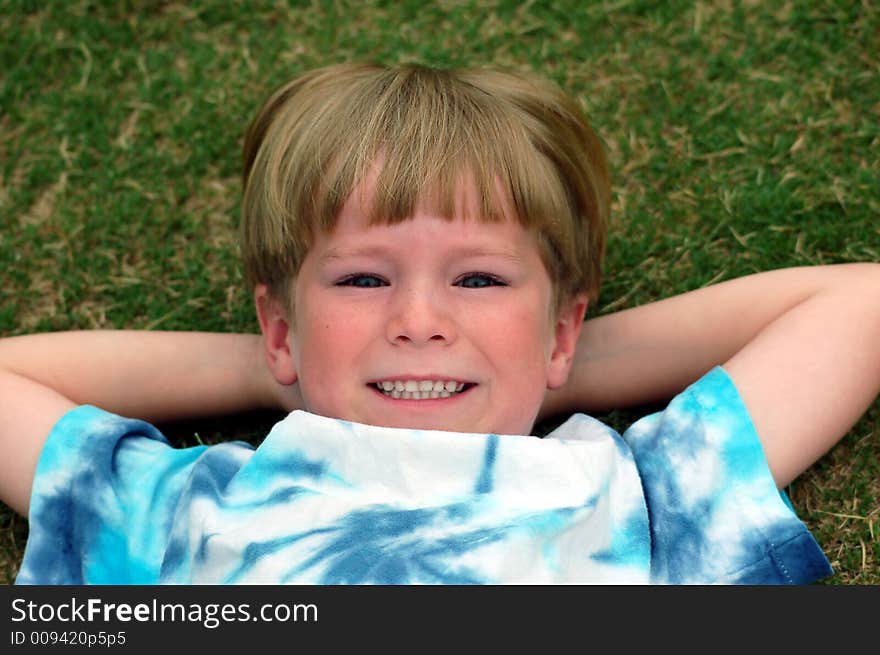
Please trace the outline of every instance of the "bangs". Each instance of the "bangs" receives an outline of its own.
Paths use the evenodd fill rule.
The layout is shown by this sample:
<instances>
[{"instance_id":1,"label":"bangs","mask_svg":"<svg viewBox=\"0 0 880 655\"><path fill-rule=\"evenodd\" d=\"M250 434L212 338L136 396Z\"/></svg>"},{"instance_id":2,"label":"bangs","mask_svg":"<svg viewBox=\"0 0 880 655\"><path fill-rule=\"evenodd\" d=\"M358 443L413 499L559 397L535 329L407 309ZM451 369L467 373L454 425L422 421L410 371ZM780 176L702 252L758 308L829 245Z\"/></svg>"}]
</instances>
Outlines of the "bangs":
<instances>
[{"instance_id":1,"label":"bangs","mask_svg":"<svg viewBox=\"0 0 880 655\"><path fill-rule=\"evenodd\" d=\"M504 220L506 204L526 228L538 228L565 210L565 191L550 161L535 148L519 116L484 92L446 72L413 67L378 76L362 89L352 88L345 130L328 123L328 138L315 140L326 147L317 160L324 162L307 186L314 188L314 205L311 213L321 230L331 230L343 203L356 188L376 169L369 220L374 224L392 224L409 219L419 207L446 218L472 218L491 223ZM461 216L460 193L465 183L473 186L477 216ZM321 134L323 125L314 126Z\"/></svg>"}]
</instances>

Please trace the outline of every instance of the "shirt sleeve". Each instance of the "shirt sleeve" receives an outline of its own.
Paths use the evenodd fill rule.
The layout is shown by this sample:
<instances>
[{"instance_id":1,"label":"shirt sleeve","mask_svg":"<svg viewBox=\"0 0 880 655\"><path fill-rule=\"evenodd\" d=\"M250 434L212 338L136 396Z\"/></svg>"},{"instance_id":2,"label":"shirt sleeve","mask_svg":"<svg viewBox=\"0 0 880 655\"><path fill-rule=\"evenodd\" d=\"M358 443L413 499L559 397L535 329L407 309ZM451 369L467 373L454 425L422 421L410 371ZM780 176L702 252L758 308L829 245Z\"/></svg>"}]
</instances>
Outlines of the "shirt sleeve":
<instances>
[{"instance_id":1,"label":"shirt sleeve","mask_svg":"<svg viewBox=\"0 0 880 655\"><path fill-rule=\"evenodd\" d=\"M29 536L21 568L16 580L17 584L153 584L157 582L177 500L195 462L205 450L205 446L183 449L174 449L155 427L142 421L123 418L91 406L80 406L65 414L54 427L45 444L39 460L32 489L29 516Z\"/></svg>"},{"instance_id":2,"label":"shirt sleeve","mask_svg":"<svg viewBox=\"0 0 880 655\"><path fill-rule=\"evenodd\" d=\"M639 420L622 435L633 451L648 507L652 544L651 580L656 584L807 584L832 574L832 569L821 548L776 487L752 420L730 376L720 367L716 367L672 400L666 409Z\"/></svg>"}]
</instances>

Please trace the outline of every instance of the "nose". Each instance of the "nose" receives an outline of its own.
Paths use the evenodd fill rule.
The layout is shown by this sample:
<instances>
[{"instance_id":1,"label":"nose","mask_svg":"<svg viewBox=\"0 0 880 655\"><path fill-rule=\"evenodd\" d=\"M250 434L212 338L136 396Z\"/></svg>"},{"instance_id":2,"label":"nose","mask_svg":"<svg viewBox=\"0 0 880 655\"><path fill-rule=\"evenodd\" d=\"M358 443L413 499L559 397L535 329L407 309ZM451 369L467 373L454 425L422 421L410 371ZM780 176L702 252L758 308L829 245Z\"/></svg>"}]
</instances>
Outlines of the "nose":
<instances>
[{"instance_id":1,"label":"nose","mask_svg":"<svg viewBox=\"0 0 880 655\"><path fill-rule=\"evenodd\" d=\"M415 288L399 290L393 301L386 328L388 341L396 345L410 344L417 345L452 343L455 338L455 327L450 310L436 292Z\"/></svg>"}]
</instances>

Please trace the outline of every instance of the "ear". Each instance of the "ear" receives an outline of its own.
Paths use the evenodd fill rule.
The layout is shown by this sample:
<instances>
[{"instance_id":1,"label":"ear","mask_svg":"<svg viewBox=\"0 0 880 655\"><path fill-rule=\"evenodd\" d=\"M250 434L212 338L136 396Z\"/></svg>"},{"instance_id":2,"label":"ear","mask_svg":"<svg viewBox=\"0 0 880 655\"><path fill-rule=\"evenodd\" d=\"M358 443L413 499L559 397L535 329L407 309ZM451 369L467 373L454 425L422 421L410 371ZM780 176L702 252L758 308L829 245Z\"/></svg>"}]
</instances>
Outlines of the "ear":
<instances>
[{"instance_id":1,"label":"ear","mask_svg":"<svg viewBox=\"0 0 880 655\"><path fill-rule=\"evenodd\" d=\"M547 385L548 389L555 389L564 385L568 378L588 304L587 294L579 294L559 310L555 320L554 333L555 340L548 367L548 378Z\"/></svg>"},{"instance_id":2,"label":"ear","mask_svg":"<svg viewBox=\"0 0 880 655\"><path fill-rule=\"evenodd\" d=\"M292 335L290 328L287 312L282 302L275 298L269 291L265 284L258 284L255 288L254 295L257 314L261 328L265 353L268 366L277 382L283 385L292 385L298 380L293 356L290 345Z\"/></svg>"}]
</instances>

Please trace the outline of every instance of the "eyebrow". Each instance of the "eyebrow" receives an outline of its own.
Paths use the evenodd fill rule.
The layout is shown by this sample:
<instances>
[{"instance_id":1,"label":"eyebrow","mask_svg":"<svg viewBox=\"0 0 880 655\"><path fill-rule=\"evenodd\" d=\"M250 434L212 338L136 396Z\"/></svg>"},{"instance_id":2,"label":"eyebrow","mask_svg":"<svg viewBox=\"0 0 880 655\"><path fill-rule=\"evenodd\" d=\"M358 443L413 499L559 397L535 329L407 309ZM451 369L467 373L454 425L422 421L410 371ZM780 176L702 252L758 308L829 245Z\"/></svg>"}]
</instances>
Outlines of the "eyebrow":
<instances>
[{"instance_id":1,"label":"eyebrow","mask_svg":"<svg viewBox=\"0 0 880 655\"><path fill-rule=\"evenodd\" d=\"M320 261L324 262L353 257L379 257L386 256L391 252L387 246L379 245L371 245L369 246L360 246L349 248L331 248L321 256ZM489 256L500 257L518 263L523 263L525 260L523 256L515 251L483 246L463 246L452 250L451 255L458 257L474 257Z\"/></svg>"},{"instance_id":2,"label":"eyebrow","mask_svg":"<svg viewBox=\"0 0 880 655\"><path fill-rule=\"evenodd\" d=\"M383 246L361 246L352 248L330 248L320 258L321 261L341 259L362 256L381 256L387 254L387 248Z\"/></svg>"}]
</instances>

